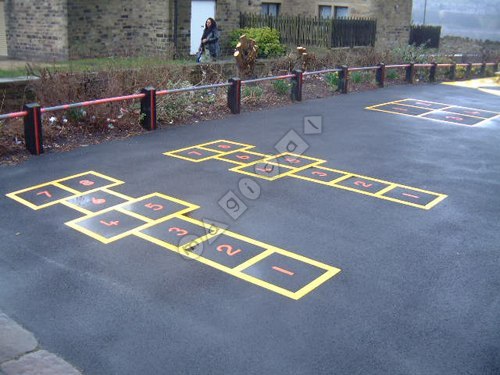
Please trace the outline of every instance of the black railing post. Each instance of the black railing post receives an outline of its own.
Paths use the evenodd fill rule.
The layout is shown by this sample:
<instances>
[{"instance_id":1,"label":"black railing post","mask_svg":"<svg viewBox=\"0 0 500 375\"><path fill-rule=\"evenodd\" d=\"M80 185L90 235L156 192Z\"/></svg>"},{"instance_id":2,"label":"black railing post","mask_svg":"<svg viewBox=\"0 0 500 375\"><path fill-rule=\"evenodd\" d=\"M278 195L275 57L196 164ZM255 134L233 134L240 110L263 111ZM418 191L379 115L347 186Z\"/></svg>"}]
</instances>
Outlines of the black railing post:
<instances>
[{"instance_id":1,"label":"black railing post","mask_svg":"<svg viewBox=\"0 0 500 375\"><path fill-rule=\"evenodd\" d=\"M380 63L379 65L378 63L378 68L376 72L376 81L379 87L382 88L383 88L385 84L386 74L386 68L384 63Z\"/></svg>"},{"instance_id":2,"label":"black railing post","mask_svg":"<svg viewBox=\"0 0 500 375\"><path fill-rule=\"evenodd\" d=\"M141 89L141 93L145 94L140 103L140 123L143 128L149 131L156 130L157 126L156 96L156 89L151 86Z\"/></svg>"},{"instance_id":3,"label":"black railing post","mask_svg":"<svg viewBox=\"0 0 500 375\"><path fill-rule=\"evenodd\" d=\"M433 62L435 63L430 64L433 65L430 67L429 76L429 82L433 82L432 83L436 81L436 77L437 63Z\"/></svg>"},{"instance_id":4,"label":"black railing post","mask_svg":"<svg viewBox=\"0 0 500 375\"><path fill-rule=\"evenodd\" d=\"M470 79L472 74L472 63L468 63L467 66L465 76L466 79Z\"/></svg>"},{"instance_id":5,"label":"black railing post","mask_svg":"<svg viewBox=\"0 0 500 375\"><path fill-rule=\"evenodd\" d=\"M338 88L341 93L346 94L348 93L348 87L349 75L348 66L344 65L339 68L343 69L339 72L339 88Z\"/></svg>"},{"instance_id":6,"label":"black railing post","mask_svg":"<svg viewBox=\"0 0 500 375\"><path fill-rule=\"evenodd\" d=\"M292 101L302 101L302 97L303 77L303 71L301 70L293 70L294 77L292 77L292 81L291 94Z\"/></svg>"},{"instance_id":7,"label":"black railing post","mask_svg":"<svg viewBox=\"0 0 500 375\"><path fill-rule=\"evenodd\" d=\"M456 63L452 63L450 67L449 76L450 80L454 81L455 79L456 81Z\"/></svg>"},{"instance_id":8,"label":"black railing post","mask_svg":"<svg viewBox=\"0 0 500 375\"><path fill-rule=\"evenodd\" d=\"M236 77L229 79L229 83L232 83L228 90L228 106L232 114L239 114L241 109L241 79Z\"/></svg>"},{"instance_id":9,"label":"black railing post","mask_svg":"<svg viewBox=\"0 0 500 375\"><path fill-rule=\"evenodd\" d=\"M494 67L493 71L493 75L495 75L495 73L499 71L499 64L498 62L494 64L493 69Z\"/></svg>"},{"instance_id":10,"label":"black railing post","mask_svg":"<svg viewBox=\"0 0 500 375\"><path fill-rule=\"evenodd\" d=\"M480 71L480 75L483 79L486 75L486 64L484 61L481 65Z\"/></svg>"},{"instance_id":11,"label":"black railing post","mask_svg":"<svg viewBox=\"0 0 500 375\"><path fill-rule=\"evenodd\" d=\"M41 110L41 106L37 103L31 103L23 105L23 110L28 112L27 116L24 117L24 131L25 141L26 147L29 152L34 155L39 155L44 152L43 145L42 123Z\"/></svg>"},{"instance_id":12,"label":"black railing post","mask_svg":"<svg viewBox=\"0 0 500 375\"><path fill-rule=\"evenodd\" d=\"M415 80L415 70L414 63L410 63L408 67L405 68L406 72L406 82L412 84L414 84Z\"/></svg>"}]
</instances>

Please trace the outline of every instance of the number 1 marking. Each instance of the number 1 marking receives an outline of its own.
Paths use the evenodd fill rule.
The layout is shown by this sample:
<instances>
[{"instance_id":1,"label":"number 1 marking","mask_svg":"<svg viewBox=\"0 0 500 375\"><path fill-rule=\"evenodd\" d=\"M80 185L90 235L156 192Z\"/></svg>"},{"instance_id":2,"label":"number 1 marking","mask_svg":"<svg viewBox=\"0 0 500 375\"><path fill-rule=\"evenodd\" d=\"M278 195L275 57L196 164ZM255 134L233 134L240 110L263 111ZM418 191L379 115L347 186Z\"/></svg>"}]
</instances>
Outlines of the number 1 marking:
<instances>
[{"instance_id":1,"label":"number 1 marking","mask_svg":"<svg viewBox=\"0 0 500 375\"><path fill-rule=\"evenodd\" d=\"M189 155L193 154L198 156L202 156L202 154L200 152L196 151L192 150L194 151L189 151L188 153Z\"/></svg>"},{"instance_id":2,"label":"number 1 marking","mask_svg":"<svg viewBox=\"0 0 500 375\"><path fill-rule=\"evenodd\" d=\"M415 195L404 193L401 194L404 196L410 197L415 199L419 199L420 197Z\"/></svg>"},{"instance_id":3,"label":"number 1 marking","mask_svg":"<svg viewBox=\"0 0 500 375\"><path fill-rule=\"evenodd\" d=\"M294 272L288 270L275 266L273 266L272 269L281 273L285 274L289 276L293 276L294 274Z\"/></svg>"}]
</instances>

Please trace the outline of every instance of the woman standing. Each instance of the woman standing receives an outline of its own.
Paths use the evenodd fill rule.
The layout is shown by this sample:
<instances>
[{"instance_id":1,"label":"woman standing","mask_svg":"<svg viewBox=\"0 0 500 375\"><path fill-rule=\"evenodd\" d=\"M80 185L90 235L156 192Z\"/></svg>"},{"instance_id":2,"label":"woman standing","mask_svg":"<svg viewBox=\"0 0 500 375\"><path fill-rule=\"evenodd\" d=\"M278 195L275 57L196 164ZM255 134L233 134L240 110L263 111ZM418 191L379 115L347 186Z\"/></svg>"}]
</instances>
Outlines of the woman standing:
<instances>
[{"instance_id":1,"label":"woman standing","mask_svg":"<svg viewBox=\"0 0 500 375\"><path fill-rule=\"evenodd\" d=\"M198 56L197 61L200 62L201 56L206 49L208 49L212 61L215 61L218 56L219 56L220 52L219 40L220 34L215 21L213 18L208 18L205 24L205 27L201 41L200 50Z\"/></svg>"}]
</instances>

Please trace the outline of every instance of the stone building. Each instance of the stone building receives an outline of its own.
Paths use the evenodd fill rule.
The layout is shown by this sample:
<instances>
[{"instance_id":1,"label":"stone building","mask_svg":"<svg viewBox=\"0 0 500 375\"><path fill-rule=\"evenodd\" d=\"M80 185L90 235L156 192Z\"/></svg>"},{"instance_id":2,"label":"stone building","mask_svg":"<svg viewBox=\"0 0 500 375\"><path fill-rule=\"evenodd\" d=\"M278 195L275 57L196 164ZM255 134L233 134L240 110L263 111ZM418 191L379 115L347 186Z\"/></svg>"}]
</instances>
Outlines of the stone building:
<instances>
[{"instance_id":1,"label":"stone building","mask_svg":"<svg viewBox=\"0 0 500 375\"><path fill-rule=\"evenodd\" d=\"M157 54L170 56L175 52L182 55L194 52L197 48L205 19L213 15L222 30L222 39L227 41L226 34L239 26L239 12L293 15L307 15L319 17L335 17L348 16L377 18L377 46L383 48L408 42L412 0L355 0L351 1L323 0L272 0L268 1L254 0L145 0L141 1L123 0L0 0L0 53L13 58L36 60L55 61L89 57L102 57L118 55L148 55Z\"/></svg>"}]
</instances>

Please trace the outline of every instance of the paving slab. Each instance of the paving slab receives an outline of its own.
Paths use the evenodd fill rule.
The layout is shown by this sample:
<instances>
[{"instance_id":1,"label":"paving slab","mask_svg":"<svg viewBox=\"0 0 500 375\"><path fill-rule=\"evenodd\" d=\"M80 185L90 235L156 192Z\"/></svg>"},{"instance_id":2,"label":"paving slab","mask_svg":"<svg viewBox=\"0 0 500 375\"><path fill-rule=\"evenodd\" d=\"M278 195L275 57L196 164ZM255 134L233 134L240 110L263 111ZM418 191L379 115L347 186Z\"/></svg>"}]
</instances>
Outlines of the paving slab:
<instances>
[{"instance_id":1,"label":"paving slab","mask_svg":"<svg viewBox=\"0 0 500 375\"><path fill-rule=\"evenodd\" d=\"M40 350L32 353L27 354L20 358L15 360L5 362L0 366L6 375L82 375L79 371L75 369L69 364L57 356L44 350Z\"/></svg>"},{"instance_id":2,"label":"paving slab","mask_svg":"<svg viewBox=\"0 0 500 375\"><path fill-rule=\"evenodd\" d=\"M0 312L0 363L13 359L20 356L25 353L32 351L38 346L38 343L34 336L4 314Z\"/></svg>"},{"instance_id":3,"label":"paving slab","mask_svg":"<svg viewBox=\"0 0 500 375\"><path fill-rule=\"evenodd\" d=\"M370 110L373 106L410 99L499 113L499 96L468 88L439 85L401 86L299 103L290 106L157 131L145 135L57 154L49 153L15 167L0 168L0 308L31 329L46 350L56 353L87 374L210 374L233 373L258 374L498 374L500 369L499 227L500 121L497 115L475 126ZM322 118L320 135L311 131L304 118Z\"/></svg>"}]
</instances>

